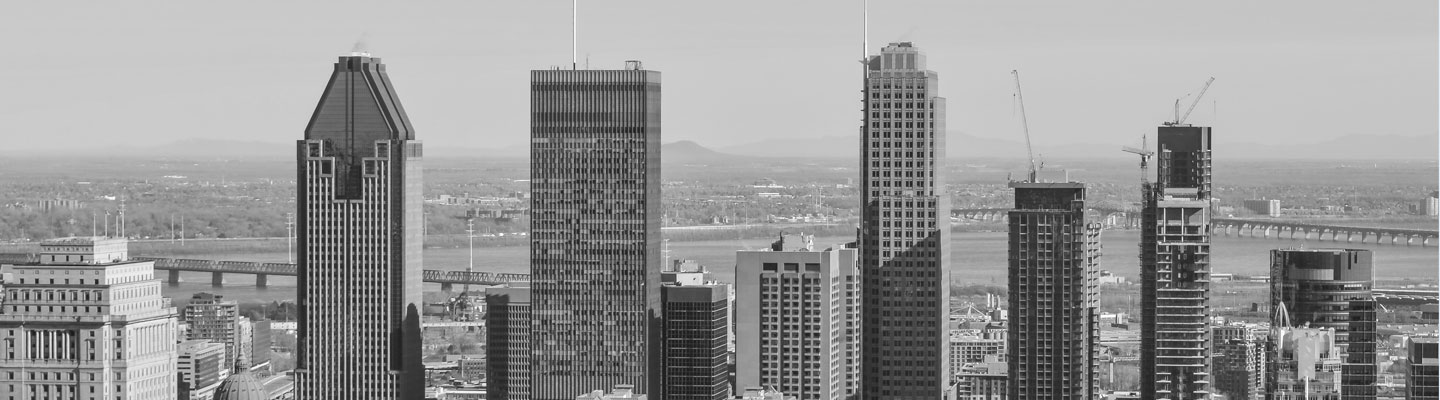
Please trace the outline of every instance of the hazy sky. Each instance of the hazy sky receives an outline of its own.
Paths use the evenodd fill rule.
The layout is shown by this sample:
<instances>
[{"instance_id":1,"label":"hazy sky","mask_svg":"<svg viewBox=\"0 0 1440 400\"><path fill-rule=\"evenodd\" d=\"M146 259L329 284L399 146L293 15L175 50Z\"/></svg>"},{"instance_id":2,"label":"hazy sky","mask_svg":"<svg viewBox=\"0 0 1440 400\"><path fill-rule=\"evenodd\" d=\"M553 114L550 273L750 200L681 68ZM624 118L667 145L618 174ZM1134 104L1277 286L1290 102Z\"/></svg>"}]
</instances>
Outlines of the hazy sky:
<instances>
[{"instance_id":1,"label":"hazy sky","mask_svg":"<svg viewBox=\"0 0 1440 400\"><path fill-rule=\"evenodd\" d=\"M338 55L347 54L359 38L384 62L420 137L429 146L502 148L527 143L527 71L571 62L571 1L479 1L369 2L343 1L161 2L13 2L0 17L5 56L0 71L0 115L11 149L160 144L190 138L283 142L299 139ZM1437 135L1437 1L1354 1L872 1L870 5L870 52L891 41L909 40L926 52L948 102L949 129L979 136L1019 140L1009 70L1021 70L1033 139L1047 143L1104 142L1130 144L1173 115L1173 99L1197 90L1210 75L1218 79L1188 122L1215 125L1217 141L1272 143L1327 139L1352 134ZM664 73L664 140L694 140L713 148L776 137L855 136L859 123L861 1L580 1L580 64L611 69L632 58Z\"/></svg>"}]
</instances>

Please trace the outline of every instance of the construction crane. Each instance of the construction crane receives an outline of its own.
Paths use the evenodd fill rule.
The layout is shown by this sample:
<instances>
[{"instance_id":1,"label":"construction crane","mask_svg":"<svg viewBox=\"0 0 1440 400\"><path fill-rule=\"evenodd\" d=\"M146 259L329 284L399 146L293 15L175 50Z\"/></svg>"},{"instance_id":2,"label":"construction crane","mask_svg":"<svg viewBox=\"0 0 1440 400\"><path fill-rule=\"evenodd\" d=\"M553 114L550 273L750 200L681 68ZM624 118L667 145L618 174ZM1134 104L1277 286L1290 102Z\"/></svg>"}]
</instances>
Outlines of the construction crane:
<instances>
[{"instance_id":1,"label":"construction crane","mask_svg":"<svg viewBox=\"0 0 1440 400\"><path fill-rule=\"evenodd\" d=\"M1175 121L1165 123L1164 125L1169 126L1182 125L1198 104L1199 102L1215 79L1214 77L1210 77L1203 86L1201 90L1189 107L1183 115L1180 114L1180 102L1183 98L1175 100Z\"/></svg>"},{"instance_id":2,"label":"construction crane","mask_svg":"<svg viewBox=\"0 0 1440 400\"><path fill-rule=\"evenodd\" d=\"M1142 143L1140 148L1125 146L1122 147L1122 151L1139 155L1140 159L1141 177L1142 187L1149 187L1148 174L1148 159L1156 153L1148 149L1148 140L1146 136L1142 136Z\"/></svg>"},{"instance_id":3,"label":"construction crane","mask_svg":"<svg viewBox=\"0 0 1440 400\"><path fill-rule=\"evenodd\" d=\"M1012 70L1015 82L1015 95L1017 99L1021 116L1022 127L1025 137L1029 162L1029 167L1028 178L1029 182L1037 182L1038 168L1034 154L1028 127L1028 120L1026 116L1023 99L1023 94L1021 90L1021 85L1018 70Z\"/></svg>"}]
</instances>

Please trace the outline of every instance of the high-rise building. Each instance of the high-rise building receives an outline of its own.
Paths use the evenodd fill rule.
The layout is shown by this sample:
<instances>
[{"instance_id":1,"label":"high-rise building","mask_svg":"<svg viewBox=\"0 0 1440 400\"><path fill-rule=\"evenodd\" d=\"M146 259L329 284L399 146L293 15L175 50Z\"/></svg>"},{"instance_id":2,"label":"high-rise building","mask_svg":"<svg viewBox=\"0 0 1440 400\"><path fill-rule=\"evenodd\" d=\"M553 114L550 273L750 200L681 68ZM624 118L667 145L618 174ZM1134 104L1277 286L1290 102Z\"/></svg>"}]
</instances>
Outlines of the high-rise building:
<instances>
[{"instance_id":1,"label":"high-rise building","mask_svg":"<svg viewBox=\"0 0 1440 400\"><path fill-rule=\"evenodd\" d=\"M495 287L486 290L486 326L487 340L486 345L486 379L488 396L495 399L526 400L530 399L530 351L531 347L530 332L531 310L530 289L523 287Z\"/></svg>"},{"instance_id":2,"label":"high-rise building","mask_svg":"<svg viewBox=\"0 0 1440 400\"><path fill-rule=\"evenodd\" d=\"M1340 348L1343 363L1341 393L1345 399L1374 399L1377 395L1377 317L1371 289L1373 282L1373 253L1369 250L1345 249L1276 249L1271 253L1271 310L1278 310L1283 303L1291 325L1334 329L1336 345Z\"/></svg>"},{"instance_id":3,"label":"high-rise building","mask_svg":"<svg viewBox=\"0 0 1440 400\"><path fill-rule=\"evenodd\" d=\"M538 400L572 400L576 394L623 384L633 385L638 394L659 393L661 381L660 271L662 267L661 214L661 73L643 69L639 61L628 61L625 70L536 70L531 73L531 214L530 250L532 338L530 359L531 397Z\"/></svg>"},{"instance_id":4,"label":"high-rise building","mask_svg":"<svg viewBox=\"0 0 1440 400\"><path fill-rule=\"evenodd\" d=\"M39 262L4 267L9 276L4 284L4 302L0 314L0 380L0 391L18 399L47 399L164 400L177 398L177 317L169 299L161 297L161 281L154 278L153 261L130 261L125 238L74 237L41 242Z\"/></svg>"},{"instance_id":5,"label":"high-rise building","mask_svg":"<svg viewBox=\"0 0 1440 400\"><path fill-rule=\"evenodd\" d=\"M182 312L182 322L187 325L187 340L202 340L221 344L225 346L225 353L222 362L228 369L238 361L240 353L238 347L241 341L238 307L238 302L224 300L223 296L210 293L195 293Z\"/></svg>"},{"instance_id":6,"label":"high-rise building","mask_svg":"<svg viewBox=\"0 0 1440 400\"><path fill-rule=\"evenodd\" d=\"M1210 330L1208 326L1210 278L1210 247L1212 203L1210 127L1167 125L1158 128L1156 167L1157 181L1143 189L1143 200L1140 253L1142 290L1140 379L1142 400L1166 399L1187 400L1207 397L1210 393Z\"/></svg>"},{"instance_id":7,"label":"high-rise building","mask_svg":"<svg viewBox=\"0 0 1440 400\"><path fill-rule=\"evenodd\" d=\"M1020 384L1010 385L1008 398L1016 400L1063 399L1092 399L1097 396L1099 323L1098 318L1098 279L1101 251L1100 224L1085 220L1085 184L1076 182L1048 182L1026 181L1009 184L1015 191L1015 206L1009 213L1009 294L1008 369L1010 378Z\"/></svg>"},{"instance_id":8,"label":"high-rise building","mask_svg":"<svg viewBox=\"0 0 1440 400\"><path fill-rule=\"evenodd\" d=\"M998 356L989 356L987 362L963 363L954 370L955 380L955 400L1000 400L1007 399L1011 380L1007 372L1008 367L1006 362L1002 362ZM1016 380L1017 385L1024 382Z\"/></svg>"},{"instance_id":9,"label":"high-rise building","mask_svg":"<svg viewBox=\"0 0 1440 400\"><path fill-rule=\"evenodd\" d=\"M981 330L977 333L973 330L952 330L949 339L950 363L952 372L958 371L963 364L972 363L986 362L987 357L1004 362L1008 354L1007 336L1003 331L993 330Z\"/></svg>"},{"instance_id":10,"label":"high-rise building","mask_svg":"<svg viewBox=\"0 0 1440 400\"><path fill-rule=\"evenodd\" d=\"M1260 400L1264 398L1266 353L1264 332L1250 326L1235 325L1213 326L1212 335L1215 348L1213 354L1213 374L1215 378L1215 391L1233 400Z\"/></svg>"},{"instance_id":11,"label":"high-rise building","mask_svg":"<svg viewBox=\"0 0 1440 400\"><path fill-rule=\"evenodd\" d=\"M179 344L178 352L177 370L180 378L178 396L180 400L204 400L212 398L216 390L231 372L230 368L226 363L226 346L222 343L203 340L188 340Z\"/></svg>"},{"instance_id":12,"label":"high-rise building","mask_svg":"<svg viewBox=\"0 0 1440 400\"><path fill-rule=\"evenodd\" d=\"M813 235L782 235L767 251L737 251L736 274L736 387L760 387L771 388L803 400L839 400L858 398L859 350L859 277L856 249L837 246L816 251Z\"/></svg>"},{"instance_id":13,"label":"high-rise building","mask_svg":"<svg viewBox=\"0 0 1440 400\"><path fill-rule=\"evenodd\" d=\"M951 377L948 368L949 236L949 198L943 186L945 151L945 99L938 95L938 74L926 69L924 54L907 41L888 45L865 63L861 167L862 220L859 242L863 288L862 325L862 389L864 399L935 399L944 394Z\"/></svg>"},{"instance_id":14,"label":"high-rise building","mask_svg":"<svg viewBox=\"0 0 1440 400\"><path fill-rule=\"evenodd\" d=\"M1406 400L1435 400L1440 399L1440 344L1435 337L1410 337L1407 342Z\"/></svg>"},{"instance_id":15,"label":"high-rise building","mask_svg":"<svg viewBox=\"0 0 1440 400\"><path fill-rule=\"evenodd\" d=\"M362 53L339 57L305 132L304 139L297 142L297 243L298 329L295 379L296 397L301 400L356 399L419 399L423 394L424 369L421 360L422 254L421 147L381 60Z\"/></svg>"},{"instance_id":16,"label":"high-rise building","mask_svg":"<svg viewBox=\"0 0 1440 400\"><path fill-rule=\"evenodd\" d=\"M664 357L663 396L656 397L670 400L725 400L730 398L730 391L728 356L728 285L708 282L703 284L666 284L661 287L664 324Z\"/></svg>"}]
</instances>

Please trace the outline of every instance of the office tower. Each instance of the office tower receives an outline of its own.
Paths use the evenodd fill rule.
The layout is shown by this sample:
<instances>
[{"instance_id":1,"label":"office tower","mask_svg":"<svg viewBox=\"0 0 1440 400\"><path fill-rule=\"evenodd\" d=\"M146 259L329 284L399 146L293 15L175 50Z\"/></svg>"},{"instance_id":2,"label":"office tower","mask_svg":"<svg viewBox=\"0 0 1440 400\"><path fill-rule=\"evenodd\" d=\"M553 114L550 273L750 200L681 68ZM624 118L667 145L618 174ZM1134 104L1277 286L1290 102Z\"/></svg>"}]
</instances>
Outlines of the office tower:
<instances>
[{"instance_id":1,"label":"office tower","mask_svg":"<svg viewBox=\"0 0 1440 400\"><path fill-rule=\"evenodd\" d=\"M302 400L357 399L419 399L423 394L422 340L419 323L422 284L421 269L422 224L421 171L422 149L380 59L362 53L340 57L305 131L305 138L297 142L297 239L298 333L295 377L296 397Z\"/></svg>"},{"instance_id":2,"label":"office tower","mask_svg":"<svg viewBox=\"0 0 1440 400\"><path fill-rule=\"evenodd\" d=\"M493 287L486 290L486 307L488 311L486 315L486 373L487 393L490 398L516 400L530 400L530 351L531 292L529 288L519 287Z\"/></svg>"},{"instance_id":3,"label":"office tower","mask_svg":"<svg viewBox=\"0 0 1440 400\"><path fill-rule=\"evenodd\" d=\"M1371 290L1373 279L1373 253L1369 250L1343 249L1278 249L1271 252L1271 310L1278 310L1282 303L1292 325L1334 329L1336 343L1343 357L1341 391L1345 399L1375 399L1378 368L1376 363L1377 317Z\"/></svg>"},{"instance_id":4,"label":"office tower","mask_svg":"<svg viewBox=\"0 0 1440 400\"><path fill-rule=\"evenodd\" d=\"M52 399L93 398L109 400L164 400L177 398L177 312L161 294L161 281L154 279L153 261L130 261L124 238L74 237L41 242L39 262L8 266L0 322L0 368L0 390L18 399Z\"/></svg>"},{"instance_id":5,"label":"office tower","mask_svg":"<svg viewBox=\"0 0 1440 400\"><path fill-rule=\"evenodd\" d=\"M1406 400L1435 400L1440 399L1440 345L1435 337L1409 337L1407 341Z\"/></svg>"},{"instance_id":6,"label":"office tower","mask_svg":"<svg viewBox=\"0 0 1440 400\"><path fill-rule=\"evenodd\" d=\"M728 354L728 285L708 282L703 284L672 283L661 286L664 327L664 377L663 398L670 400L724 400L730 397Z\"/></svg>"},{"instance_id":7,"label":"office tower","mask_svg":"<svg viewBox=\"0 0 1440 400\"><path fill-rule=\"evenodd\" d=\"M1015 191L1015 206L1009 213L1009 308L1011 312L1007 337L1010 351L1008 362L1009 378L1024 383L1009 386L1009 399L1092 399L1097 396L1099 323L1097 314L1098 298L1097 294L1099 265L1101 253L1100 223L1087 222L1085 212L1086 184L1075 182L1047 182L1026 181L1009 183Z\"/></svg>"},{"instance_id":8,"label":"office tower","mask_svg":"<svg viewBox=\"0 0 1440 400\"><path fill-rule=\"evenodd\" d=\"M532 337L546 339L530 343L531 397L538 400L572 400L577 394L628 383L640 394L659 393L661 381L660 318L661 222L661 73L643 69L639 61L628 61L624 70L538 70L531 73L531 273Z\"/></svg>"},{"instance_id":9,"label":"office tower","mask_svg":"<svg viewBox=\"0 0 1440 400\"><path fill-rule=\"evenodd\" d=\"M862 384L864 399L932 399L942 396L950 379L947 353L949 284L949 198L943 186L945 151L945 99L938 96L938 74L925 69L925 56L908 41L886 45L878 56L871 56L865 66L864 123L862 130L862 220L859 244L864 293L862 311Z\"/></svg>"},{"instance_id":10,"label":"office tower","mask_svg":"<svg viewBox=\"0 0 1440 400\"><path fill-rule=\"evenodd\" d=\"M1265 388L1264 382L1266 357L1265 338L1262 331L1246 326L1229 325L1212 327L1214 348L1213 356L1213 374L1215 378L1215 391L1232 400L1260 400L1264 398Z\"/></svg>"},{"instance_id":11,"label":"office tower","mask_svg":"<svg viewBox=\"0 0 1440 400\"><path fill-rule=\"evenodd\" d=\"M237 347L239 336L239 326L238 303L224 300L223 296L209 293L197 293L192 296L190 303L183 308L181 321L187 326L187 340L200 340L223 344L225 348L225 352L222 363L228 368L237 360Z\"/></svg>"},{"instance_id":12,"label":"office tower","mask_svg":"<svg viewBox=\"0 0 1440 400\"><path fill-rule=\"evenodd\" d=\"M1265 399L1276 400L1340 399L1342 354L1335 341L1335 332L1334 328L1298 327L1288 324L1282 310L1274 316L1270 341L1267 345L1268 356Z\"/></svg>"},{"instance_id":13,"label":"office tower","mask_svg":"<svg viewBox=\"0 0 1440 400\"><path fill-rule=\"evenodd\" d=\"M205 340L188 340L179 344L177 370L180 376L179 400L210 399L224 379L231 374L230 368L226 362L226 346L222 343L213 342Z\"/></svg>"},{"instance_id":14,"label":"office tower","mask_svg":"<svg viewBox=\"0 0 1440 400\"><path fill-rule=\"evenodd\" d=\"M857 249L836 246L816 251L813 235L782 235L765 251L737 251L736 274L736 386L771 388L803 400L828 400L858 398L859 350L859 274L857 268Z\"/></svg>"},{"instance_id":15,"label":"office tower","mask_svg":"<svg viewBox=\"0 0 1440 400\"><path fill-rule=\"evenodd\" d=\"M208 293L195 293L182 312L182 322L187 325L187 340L201 340L219 343L225 346L224 364L228 370L239 358L238 346L241 338L239 323L238 303L224 300L222 295Z\"/></svg>"},{"instance_id":16,"label":"office tower","mask_svg":"<svg viewBox=\"0 0 1440 400\"><path fill-rule=\"evenodd\" d=\"M1197 399L1210 395L1210 331L1208 326L1211 222L1211 128L1182 125L1166 125L1158 128L1156 167L1158 176L1154 184L1144 188L1140 252L1142 290L1140 379L1142 399Z\"/></svg>"}]
</instances>

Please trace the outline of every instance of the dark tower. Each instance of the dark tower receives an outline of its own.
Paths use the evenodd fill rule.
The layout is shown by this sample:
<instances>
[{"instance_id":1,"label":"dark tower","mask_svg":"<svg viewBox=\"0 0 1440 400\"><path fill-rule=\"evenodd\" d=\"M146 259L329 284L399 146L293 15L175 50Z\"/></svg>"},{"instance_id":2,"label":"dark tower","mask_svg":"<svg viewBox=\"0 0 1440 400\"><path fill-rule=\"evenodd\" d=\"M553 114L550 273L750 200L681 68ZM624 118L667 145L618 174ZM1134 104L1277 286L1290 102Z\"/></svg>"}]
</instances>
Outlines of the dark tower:
<instances>
[{"instance_id":1,"label":"dark tower","mask_svg":"<svg viewBox=\"0 0 1440 400\"><path fill-rule=\"evenodd\" d=\"M1277 310L1282 302L1292 325L1334 329L1336 345L1342 350L1341 381L1341 394L1344 399L1375 399L1377 395L1377 318L1375 302L1371 290L1373 282L1373 255L1370 250L1356 249L1285 249L1271 251L1271 309Z\"/></svg>"},{"instance_id":2,"label":"dark tower","mask_svg":"<svg viewBox=\"0 0 1440 400\"><path fill-rule=\"evenodd\" d=\"M531 319L530 398L540 400L571 400L580 394L609 389L618 384L633 384L636 392L660 396L662 353L660 345L661 197L661 72L642 69L638 61L630 61L623 70L538 70L531 73Z\"/></svg>"},{"instance_id":3,"label":"dark tower","mask_svg":"<svg viewBox=\"0 0 1440 400\"><path fill-rule=\"evenodd\" d=\"M1087 223L1085 212L1085 184L1075 182L1045 183L1031 182L1013 182L1009 185L1015 189L1015 209L1009 212L1009 309L1011 314L1008 334L1009 400L1091 400L1099 395L1095 382L1098 375L1097 349L1099 328L1097 312L1098 300L1096 292L1101 248L1099 223Z\"/></svg>"},{"instance_id":4,"label":"dark tower","mask_svg":"<svg viewBox=\"0 0 1440 400\"><path fill-rule=\"evenodd\" d=\"M1144 190L1140 252L1142 289L1140 394L1144 400L1165 399L1186 400L1208 398L1210 391L1210 330L1208 326L1209 306L1211 214L1211 153L1210 128L1185 125L1169 125L1159 127L1157 145L1157 179L1154 185Z\"/></svg>"},{"instance_id":5,"label":"dark tower","mask_svg":"<svg viewBox=\"0 0 1440 400\"><path fill-rule=\"evenodd\" d=\"M871 56L866 64L864 125L861 139L862 223L860 237L862 288L862 389L864 399L941 399L951 379L948 369L949 233L949 199L943 187L943 162L945 158L944 98L938 96L938 74L925 69L925 56L908 42L888 44L878 56Z\"/></svg>"},{"instance_id":6,"label":"dark tower","mask_svg":"<svg viewBox=\"0 0 1440 400\"><path fill-rule=\"evenodd\" d=\"M299 321L296 391L297 399L420 399L423 395L423 372L418 311L422 301L422 246L421 146L379 58L359 54L340 57L305 132L305 138L297 143L297 249Z\"/></svg>"}]
</instances>

